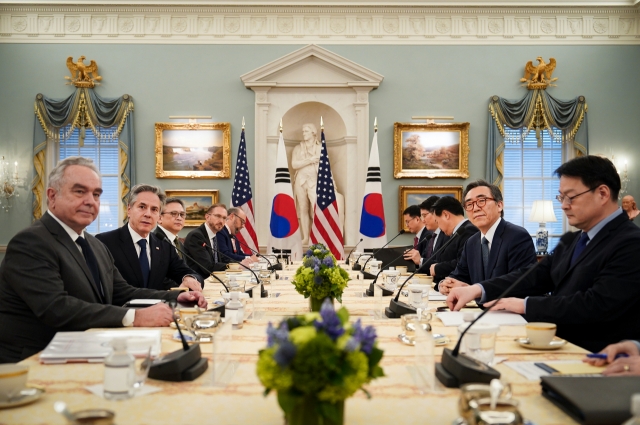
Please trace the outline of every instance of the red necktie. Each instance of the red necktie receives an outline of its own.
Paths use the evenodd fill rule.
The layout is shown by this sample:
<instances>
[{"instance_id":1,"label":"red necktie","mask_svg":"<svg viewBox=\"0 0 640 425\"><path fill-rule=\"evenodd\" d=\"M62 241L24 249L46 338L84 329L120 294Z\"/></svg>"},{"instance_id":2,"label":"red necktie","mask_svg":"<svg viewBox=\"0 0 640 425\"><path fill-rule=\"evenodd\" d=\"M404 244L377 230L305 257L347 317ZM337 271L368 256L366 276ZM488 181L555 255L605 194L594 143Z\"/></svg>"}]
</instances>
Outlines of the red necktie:
<instances>
[{"instance_id":1,"label":"red necktie","mask_svg":"<svg viewBox=\"0 0 640 425\"><path fill-rule=\"evenodd\" d=\"M413 248L416 249L417 249L418 243L419 240L417 236L415 237L414 238L414 244Z\"/></svg>"}]
</instances>

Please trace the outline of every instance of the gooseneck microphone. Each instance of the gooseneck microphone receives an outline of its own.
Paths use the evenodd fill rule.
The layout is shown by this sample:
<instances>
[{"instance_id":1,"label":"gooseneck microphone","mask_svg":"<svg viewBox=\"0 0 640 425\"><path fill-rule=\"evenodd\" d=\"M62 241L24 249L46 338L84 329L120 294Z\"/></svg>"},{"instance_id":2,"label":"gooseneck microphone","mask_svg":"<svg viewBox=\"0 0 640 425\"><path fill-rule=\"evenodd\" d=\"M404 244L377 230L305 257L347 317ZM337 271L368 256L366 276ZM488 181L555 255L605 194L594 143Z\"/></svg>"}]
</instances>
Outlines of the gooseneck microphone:
<instances>
[{"instance_id":1,"label":"gooseneck microphone","mask_svg":"<svg viewBox=\"0 0 640 425\"><path fill-rule=\"evenodd\" d=\"M211 250L214 251L232 262L236 262L237 261L226 254L217 249L210 247L205 243L203 243L202 246ZM257 284L260 286L261 282L257 274L250 268L238 261L238 264L252 273L256 279ZM261 298L265 298L268 297L268 292L262 284L261 291ZM252 296L252 290L246 290L245 292Z\"/></svg>"},{"instance_id":2,"label":"gooseneck microphone","mask_svg":"<svg viewBox=\"0 0 640 425\"><path fill-rule=\"evenodd\" d=\"M369 287L370 288L365 291L366 296L374 296L375 286L376 283L379 276L384 270L382 268L375 276L375 277ZM402 254L391 261L385 266L389 267L398 260L402 258L403 258L404 254L403 252ZM390 296L395 292L382 288L383 294L381 295L386 296Z\"/></svg>"},{"instance_id":3,"label":"gooseneck microphone","mask_svg":"<svg viewBox=\"0 0 640 425\"><path fill-rule=\"evenodd\" d=\"M402 229L397 235L384 245L380 248L373 252L369 258L367 260L362 267L362 271L364 272L366 266L369 261L381 250L387 246L394 240L401 235L405 233L406 233L404 229Z\"/></svg>"},{"instance_id":4,"label":"gooseneck microphone","mask_svg":"<svg viewBox=\"0 0 640 425\"><path fill-rule=\"evenodd\" d=\"M363 241L363 238L361 238L358 243L354 246L347 256L345 262L346 265L349 265L349 260L350 256L361 242Z\"/></svg>"},{"instance_id":5,"label":"gooseneck microphone","mask_svg":"<svg viewBox=\"0 0 640 425\"><path fill-rule=\"evenodd\" d=\"M413 307L403 302L399 301L399 297L403 288L411 279L414 275L422 270L426 265L449 245L459 235L456 231L446 243L442 246L426 260L423 263L423 265L416 269L405 281L398 290L398 293L395 298L391 300L389 307L385 308L385 315L390 318L398 318L405 314L409 314L416 313L416 309Z\"/></svg>"},{"instance_id":6,"label":"gooseneck microphone","mask_svg":"<svg viewBox=\"0 0 640 425\"><path fill-rule=\"evenodd\" d=\"M218 281L225 288L228 293L229 289L222 280L211 271L198 262L193 257L189 255L183 250L177 246L173 245L165 233L163 232L163 236L164 236L163 240L166 240L173 247L177 250L185 257L191 260L203 270L209 273L209 275Z\"/></svg>"},{"instance_id":7,"label":"gooseneck microphone","mask_svg":"<svg viewBox=\"0 0 640 425\"><path fill-rule=\"evenodd\" d=\"M270 262L268 258L241 241L234 235L231 235L231 238L237 241L239 244L248 249L256 255L266 260L269 265L269 270L273 271L278 270L282 270L282 264L278 262L275 266ZM276 272L276 279L280 278L279 277Z\"/></svg>"},{"instance_id":8,"label":"gooseneck microphone","mask_svg":"<svg viewBox=\"0 0 640 425\"><path fill-rule=\"evenodd\" d=\"M441 358L441 363L436 363L436 376L445 387L453 388L471 382L489 383L492 379L496 379L500 377L500 372L485 364L469 356L459 353L461 342L468 330L486 314L490 311L490 307L481 313L461 334L456 345L453 350L445 348ZM534 264L528 269L517 279L495 300L494 304L498 302L506 296L522 281L530 274L539 267L544 260ZM556 247L557 248L564 244L561 240Z\"/></svg>"}]
</instances>

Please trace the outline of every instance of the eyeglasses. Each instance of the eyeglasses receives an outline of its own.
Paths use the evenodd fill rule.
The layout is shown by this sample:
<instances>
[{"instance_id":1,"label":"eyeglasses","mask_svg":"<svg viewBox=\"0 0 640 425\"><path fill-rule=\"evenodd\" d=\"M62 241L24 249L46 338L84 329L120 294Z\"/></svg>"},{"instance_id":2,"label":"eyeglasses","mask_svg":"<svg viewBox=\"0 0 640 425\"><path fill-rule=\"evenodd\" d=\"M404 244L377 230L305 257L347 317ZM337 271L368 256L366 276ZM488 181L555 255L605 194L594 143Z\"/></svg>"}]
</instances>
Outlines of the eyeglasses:
<instances>
[{"instance_id":1,"label":"eyeglasses","mask_svg":"<svg viewBox=\"0 0 640 425\"><path fill-rule=\"evenodd\" d=\"M567 200L567 204L570 205L572 204L572 200L581 195L592 191L596 189L597 188L592 188L580 193L573 196L559 195L556 196L556 199L560 202L561 206L563 204L565 200Z\"/></svg>"},{"instance_id":2,"label":"eyeglasses","mask_svg":"<svg viewBox=\"0 0 640 425\"><path fill-rule=\"evenodd\" d=\"M405 225L408 226L408 225L411 221L415 219L420 220L420 217L411 217L410 219L406 220L404 220Z\"/></svg>"},{"instance_id":3,"label":"eyeglasses","mask_svg":"<svg viewBox=\"0 0 640 425\"><path fill-rule=\"evenodd\" d=\"M474 208L474 206L476 203L479 208L483 208L486 204L488 200L492 200L495 201L495 198L487 197L483 197L474 201L470 201L465 203L463 208L467 211L472 211Z\"/></svg>"},{"instance_id":4,"label":"eyeglasses","mask_svg":"<svg viewBox=\"0 0 640 425\"><path fill-rule=\"evenodd\" d=\"M177 218L178 216L184 219L185 217L186 219L186 212L183 212L174 211L170 212L165 212L161 213L162 215L166 214L170 214L173 219Z\"/></svg>"},{"instance_id":5,"label":"eyeglasses","mask_svg":"<svg viewBox=\"0 0 640 425\"><path fill-rule=\"evenodd\" d=\"M246 222L246 221L247 220L243 219L237 215L236 214L232 214L241 221L242 226L244 226Z\"/></svg>"}]
</instances>

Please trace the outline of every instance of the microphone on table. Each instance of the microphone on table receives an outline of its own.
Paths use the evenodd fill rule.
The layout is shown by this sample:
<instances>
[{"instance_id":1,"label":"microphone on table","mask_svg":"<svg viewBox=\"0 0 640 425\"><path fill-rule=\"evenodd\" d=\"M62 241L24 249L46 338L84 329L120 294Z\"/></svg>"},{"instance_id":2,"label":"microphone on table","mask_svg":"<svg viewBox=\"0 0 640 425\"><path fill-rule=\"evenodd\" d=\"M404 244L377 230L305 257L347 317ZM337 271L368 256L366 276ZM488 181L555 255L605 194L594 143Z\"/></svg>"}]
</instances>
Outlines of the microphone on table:
<instances>
[{"instance_id":1,"label":"microphone on table","mask_svg":"<svg viewBox=\"0 0 640 425\"><path fill-rule=\"evenodd\" d=\"M173 320L179 333L182 344L182 349L175 351L153 361L149 368L148 377L154 379L168 381L192 381L204 373L208 367L208 363L206 357L203 360L199 343L195 343L189 346L183 334L174 314ZM175 307L175 300L172 304L172 311Z\"/></svg>"},{"instance_id":2,"label":"microphone on table","mask_svg":"<svg viewBox=\"0 0 640 425\"><path fill-rule=\"evenodd\" d=\"M398 318L405 314L412 314L416 313L416 309L408 304L398 300L402 289L411 279L414 275L422 270L435 256L441 252L459 235L456 231L446 243L442 246L426 260L424 261L422 266L418 267L405 281L398 290L398 293L395 298L391 300L389 307L385 308L385 315L390 318Z\"/></svg>"},{"instance_id":3,"label":"microphone on table","mask_svg":"<svg viewBox=\"0 0 640 425\"><path fill-rule=\"evenodd\" d=\"M163 236L164 236L163 240L166 240L170 244L185 257L191 260L203 270L209 273L209 275L217 280L224 287L227 292L229 292L229 289L222 280L211 271L205 267L197 261L191 256L187 254L184 250L178 247L173 245L165 233L163 232Z\"/></svg>"},{"instance_id":4,"label":"microphone on table","mask_svg":"<svg viewBox=\"0 0 640 425\"><path fill-rule=\"evenodd\" d=\"M234 235L230 235L232 239L237 241L239 244L248 249L253 253L262 258L266 260L269 265L269 270L272 271L278 270L282 270L282 264L278 262L275 266L270 262L268 258L241 241ZM276 279L279 279L279 276L276 272Z\"/></svg>"},{"instance_id":5,"label":"microphone on table","mask_svg":"<svg viewBox=\"0 0 640 425\"><path fill-rule=\"evenodd\" d=\"M436 363L436 376L444 386L451 388L458 387L466 383L474 382L489 383L492 379L496 379L500 377L500 372L493 368L469 356L459 353L461 342L468 330L486 314L491 310L487 308L474 320L467 327L461 334L455 347L453 350L445 348L441 358L441 363ZM544 260L534 264L527 270L496 299L494 304L509 294L513 289L539 266ZM564 242L560 241L556 247L561 246Z\"/></svg>"},{"instance_id":6,"label":"microphone on table","mask_svg":"<svg viewBox=\"0 0 640 425\"><path fill-rule=\"evenodd\" d=\"M381 267L381 269L375 276L375 277L369 287L370 288L365 291L366 296L374 296L375 285L379 276L384 270ZM404 257L404 253L402 253L402 254L394 259L388 263L387 263L386 267L387 267L391 266L394 262ZM381 295L386 296L390 296L395 292L382 288L383 294Z\"/></svg>"},{"instance_id":7,"label":"microphone on table","mask_svg":"<svg viewBox=\"0 0 640 425\"><path fill-rule=\"evenodd\" d=\"M363 270L363 274L365 273L364 271L367 263L381 250L387 246L394 240L401 235L405 233L406 233L404 229L402 229L397 235L384 245L380 248L375 251L374 251L361 268L362 272ZM352 268L352 270L360 270L359 264L356 263ZM365 278L371 278L366 276L365 276Z\"/></svg>"},{"instance_id":8,"label":"microphone on table","mask_svg":"<svg viewBox=\"0 0 640 425\"><path fill-rule=\"evenodd\" d=\"M217 249L210 247L205 243L203 243L202 246L211 250L214 251L232 262L238 261L233 258ZM258 276L251 268L246 266L239 261L238 264L251 272L254 276L258 285L262 284ZM268 298L268 291L262 286L261 287L261 298ZM252 297L253 295L252 291L253 290L249 289L244 291Z\"/></svg>"},{"instance_id":9,"label":"microphone on table","mask_svg":"<svg viewBox=\"0 0 640 425\"><path fill-rule=\"evenodd\" d=\"M349 265L349 260L350 256L361 242L363 241L363 238L361 238L358 243L354 246L347 256L345 262L346 265Z\"/></svg>"}]
</instances>

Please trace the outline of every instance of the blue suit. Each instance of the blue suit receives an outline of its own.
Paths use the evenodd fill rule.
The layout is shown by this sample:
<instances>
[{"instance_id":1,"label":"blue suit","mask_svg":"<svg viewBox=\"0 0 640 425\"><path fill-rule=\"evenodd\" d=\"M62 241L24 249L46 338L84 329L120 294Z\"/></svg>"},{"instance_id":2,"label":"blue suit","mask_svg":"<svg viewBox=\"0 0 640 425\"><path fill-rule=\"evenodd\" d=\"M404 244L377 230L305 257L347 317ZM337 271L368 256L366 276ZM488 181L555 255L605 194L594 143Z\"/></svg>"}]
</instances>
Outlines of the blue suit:
<instances>
[{"instance_id":1,"label":"blue suit","mask_svg":"<svg viewBox=\"0 0 640 425\"><path fill-rule=\"evenodd\" d=\"M222 226L224 227L215 235L218 240L218 247L219 251L229 258L224 257L220 260L226 263L233 262L230 258L234 260L239 262L243 260L247 257L243 252L241 248L237 239L232 240L229 232L226 226Z\"/></svg>"},{"instance_id":2,"label":"blue suit","mask_svg":"<svg viewBox=\"0 0 640 425\"><path fill-rule=\"evenodd\" d=\"M501 219L494 234L489 255L489 265L487 274L483 269L481 246L481 233L479 232L470 237L465 244L464 249L455 269L450 276L456 279L469 284L477 283L507 274L520 268L535 263L537 259L532 239L526 229Z\"/></svg>"}]
</instances>

